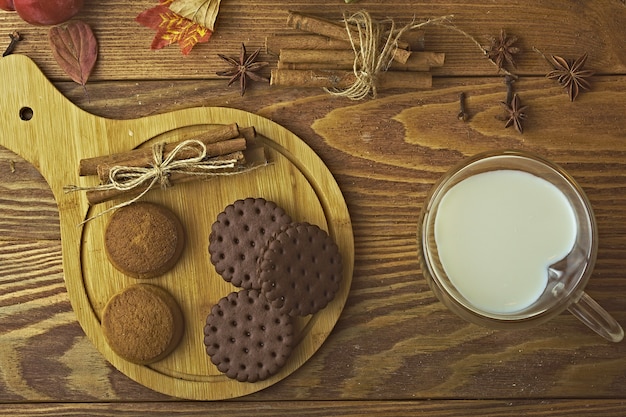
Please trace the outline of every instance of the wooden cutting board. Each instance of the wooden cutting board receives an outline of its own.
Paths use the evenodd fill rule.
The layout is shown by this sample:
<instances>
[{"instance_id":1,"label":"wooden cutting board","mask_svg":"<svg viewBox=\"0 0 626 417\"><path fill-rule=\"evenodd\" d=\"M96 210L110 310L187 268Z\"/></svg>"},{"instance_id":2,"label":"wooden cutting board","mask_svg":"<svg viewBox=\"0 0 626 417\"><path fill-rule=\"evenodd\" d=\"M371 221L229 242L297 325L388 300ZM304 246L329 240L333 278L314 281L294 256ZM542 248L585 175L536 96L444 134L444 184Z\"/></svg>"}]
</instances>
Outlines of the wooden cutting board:
<instances>
[{"instance_id":1,"label":"wooden cutting board","mask_svg":"<svg viewBox=\"0 0 626 417\"><path fill-rule=\"evenodd\" d=\"M161 393L188 399L214 400L238 397L258 391L285 378L308 360L324 342L341 314L350 289L354 260L354 245L351 224L345 201L331 173L315 153L300 139L275 123L250 113L228 108L194 108L132 120L112 120L92 115L74 106L49 82L33 62L25 56L11 55L0 60L0 78L6 80L0 98L0 144L16 153L35 166L49 183L58 204L60 215L64 276L71 304L84 331L98 349L117 369L138 382ZM186 251L173 270L148 282L165 288L177 299L184 313L186 329L182 342L172 354L157 363L148 366L136 365L124 360L110 350L101 332L100 319L104 305L115 293L138 281L123 275L110 265L103 250L103 235L110 212L79 226L82 221L115 205L118 201L90 207L83 193L66 193L63 188L68 185L88 186L97 184L97 179L77 176L80 159L126 151L156 141L173 142L202 131L210 125L234 123L241 127L254 126L268 150L271 164L246 173L177 185L166 190L151 191L143 199L165 205L179 215L187 233ZM212 306L220 299L236 289L216 274L208 255L208 238L211 226L219 213L230 203L245 197L261 197L274 201L288 212L295 221L308 221L326 230L339 246L344 263L343 280L335 299L317 314L296 320L297 344L287 363L280 372L267 380L255 383L240 383L221 374L206 355L203 343L204 322Z\"/></svg>"}]
</instances>

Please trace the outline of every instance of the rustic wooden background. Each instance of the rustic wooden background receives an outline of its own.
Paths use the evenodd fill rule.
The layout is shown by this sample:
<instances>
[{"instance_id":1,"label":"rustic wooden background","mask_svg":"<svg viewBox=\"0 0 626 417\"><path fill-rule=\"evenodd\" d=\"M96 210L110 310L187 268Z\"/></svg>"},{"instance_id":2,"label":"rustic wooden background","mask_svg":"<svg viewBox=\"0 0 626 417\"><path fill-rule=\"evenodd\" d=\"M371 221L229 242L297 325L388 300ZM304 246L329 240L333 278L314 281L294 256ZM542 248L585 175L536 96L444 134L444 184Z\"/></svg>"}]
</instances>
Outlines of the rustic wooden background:
<instances>
[{"instance_id":1,"label":"rustic wooden background","mask_svg":"<svg viewBox=\"0 0 626 417\"><path fill-rule=\"evenodd\" d=\"M20 415L154 414L303 415L430 415L434 416L571 415L626 415L626 343L606 343L567 313L536 329L513 332L487 330L466 323L447 311L427 287L417 263L416 223L426 192L443 172L466 156L485 150L508 148L532 150L564 166L584 186L597 214L600 239L599 258L587 291L622 323L626 325L626 122L626 6L623 1L417 1L362 0L347 7L342 0L308 1L223 0L214 37L184 58L176 45L157 52L148 49L154 32L135 23L135 15L156 4L156 0L89 0L78 17L92 25L100 44L100 58L85 91L67 79L53 60L46 39L47 30L22 23L14 14L0 13L0 50L9 42L5 35L17 29L25 38L15 50L32 58L61 91L81 109L109 118L134 118L195 106L226 106L250 111L275 121L298 135L319 154L336 178L347 201L354 228L356 262L351 292L345 309L333 333L315 356L290 377L259 393L230 402L196 403L176 400L154 392L128 379L110 366L85 337L70 306L63 280L57 207L51 193L36 169L8 150L0 149L0 413ZM216 53L237 56L242 41L250 50L263 46L265 35L285 31L287 10L296 10L334 19L362 7L378 18L393 17L399 24L452 14L454 23L486 45L502 28L519 37L518 79L515 88L529 108L523 136L502 126L500 104L507 93L502 79L473 42L449 30L431 26L426 33L426 49L446 53L446 65L434 70L433 88L426 91L387 91L376 99L359 102L333 98L318 89L279 89L256 83L242 96L214 73L225 67ZM589 52L588 67L596 71L592 89L571 103L558 85L544 77L550 66L533 49L573 58ZM466 92L470 120L464 123L457 119L459 92ZM261 58L275 64L276 57L261 53Z\"/></svg>"}]
</instances>

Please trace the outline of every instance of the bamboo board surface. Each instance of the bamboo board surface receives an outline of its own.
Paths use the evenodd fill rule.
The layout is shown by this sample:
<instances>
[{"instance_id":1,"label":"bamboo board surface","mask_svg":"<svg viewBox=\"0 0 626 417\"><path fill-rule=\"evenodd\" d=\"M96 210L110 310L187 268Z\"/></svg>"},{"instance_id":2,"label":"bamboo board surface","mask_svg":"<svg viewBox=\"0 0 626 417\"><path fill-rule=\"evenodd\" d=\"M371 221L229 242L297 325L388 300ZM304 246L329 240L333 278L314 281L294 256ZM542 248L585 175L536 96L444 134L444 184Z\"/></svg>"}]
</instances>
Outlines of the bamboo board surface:
<instances>
[{"instance_id":1,"label":"bamboo board surface","mask_svg":"<svg viewBox=\"0 0 626 417\"><path fill-rule=\"evenodd\" d=\"M184 398L213 400L237 397L258 391L288 376L310 358L326 339L340 315L350 288L354 256L352 229L345 201L332 175L314 152L297 137L269 120L242 111L223 108L194 108L132 120L113 120L94 116L75 107L52 86L31 60L23 56L14 55L0 61L0 75L14 80L3 92L0 103L3 131L0 137L0 145L12 150L35 166L48 182L59 206L64 274L70 300L81 325L94 344L112 364L133 379L159 392ZM101 243L108 213L79 226L86 216L94 216L115 205L115 201L91 209L82 193L64 193L64 186L71 184L93 185L96 179L77 177L79 159L125 151L148 143L155 138L171 143L211 125L234 123L253 127L266 138L261 140L268 149L270 164L247 173L179 185L164 192L152 191L145 199L168 206L180 217L187 232L186 251L173 270L148 282L166 288L181 305L185 318L186 332L180 345L169 357L149 366L135 365L120 358L109 349L101 333L99 320L105 304L114 294L137 281L118 272L108 263ZM307 221L326 229L339 246L344 263L344 278L336 298L323 311L297 321L297 345L287 363L279 373L264 381L256 383L240 383L223 376L210 362L202 344L204 320L215 302L236 289L218 276L210 263L207 248L211 224L228 204L245 197L263 197L279 204L297 221Z\"/></svg>"}]
</instances>

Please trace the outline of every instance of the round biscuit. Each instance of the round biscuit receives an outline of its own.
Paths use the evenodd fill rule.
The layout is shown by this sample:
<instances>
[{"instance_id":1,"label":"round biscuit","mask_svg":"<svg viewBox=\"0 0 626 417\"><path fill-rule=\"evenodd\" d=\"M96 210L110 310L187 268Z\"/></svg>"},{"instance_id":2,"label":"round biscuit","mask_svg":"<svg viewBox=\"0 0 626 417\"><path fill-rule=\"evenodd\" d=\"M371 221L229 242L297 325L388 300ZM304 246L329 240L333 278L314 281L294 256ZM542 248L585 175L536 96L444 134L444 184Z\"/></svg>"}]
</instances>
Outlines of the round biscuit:
<instances>
[{"instance_id":1,"label":"round biscuit","mask_svg":"<svg viewBox=\"0 0 626 417\"><path fill-rule=\"evenodd\" d=\"M212 363L217 366L218 370L230 378L243 382L254 382L266 379L280 370L287 360L292 350L293 336L293 327L291 318L274 308L259 291L245 289L238 292L234 292L221 299L212 309L206 320L204 331L204 344Z\"/></svg>"},{"instance_id":2,"label":"round biscuit","mask_svg":"<svg viewBox=\"0 0 626 417\"><path fill-rule=\"evenodd\" d=\"M213 224L209 238L209 247L210 259L216 270L225 280L238 287L260 289L260 285L256 273L257 260L261 249L265 246L272 235L291 222L290 216L273 202L260 198L247 198L243 200L238 200L226 207Z\"/></svg>"},{"instance_id":3,"label":"round biscuit","mask_svg":"<svg viewBox=\"0 0 626 417\"><path fill-rule=\"evenodd\" d=\"M335 296L342 278L342 260L338 247L327 232L315 225L307 223L292 223L284 228L273 238L263 250L258 262L259 276L262 292L271 303L283 313L291 315L304 316L315 313L325 307Z\"/></svg>"},{"instance_id":4,"label":"round biscuit","mask_svg":"<svg viewBox=\"0 0 626 417\"><path fill-rule=\"evenodd\" d=\"M169 209L161 205L148 202L136 202L136 203L117 209L110 218L105 231L104 242L105 252L109 260L114 267L125 274L138 279L144 279L153 278L161 275L173 268L181 256L185 245L185 233L184 228L178 217Z\"/></svg>"}]
</instances>

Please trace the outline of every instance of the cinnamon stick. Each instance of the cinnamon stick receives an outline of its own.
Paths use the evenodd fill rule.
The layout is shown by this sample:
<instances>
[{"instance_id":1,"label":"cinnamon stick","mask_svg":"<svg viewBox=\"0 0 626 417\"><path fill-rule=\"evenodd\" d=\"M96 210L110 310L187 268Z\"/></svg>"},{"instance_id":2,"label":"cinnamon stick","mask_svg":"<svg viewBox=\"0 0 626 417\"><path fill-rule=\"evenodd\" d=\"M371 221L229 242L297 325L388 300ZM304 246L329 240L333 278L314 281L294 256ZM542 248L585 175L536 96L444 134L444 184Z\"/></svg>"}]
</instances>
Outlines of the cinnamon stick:
<instances>
[{"instance_id":1,"label":"cinnamon stick","mask_svg":"<svg viewBox=\"0 0 626 417\"><path fill-rule=\"evenodd\" d=\"M406 31L401 35L400 40L404 42L409 45L408 49L414 52L417 51L423 51L425 48L425 35L426 31L423 29L412 29Z\"/></svg>"},{"instance_id":2,"label":"cinnamon stick","mask_svg":"<svg viewBox=\"0 0 626 417\"><path fill-rule=\"evenodd\" d=\"M266 52L271 54L278 55L282 49L297 49L320 50L347 49L353 50L349 41L335 39L320 35L307 33L289 33L287 34L274 34L266 37L265 42ZM405 49L409 49L413 51L424 49L424 37L425 31L421 30L411 30L402 35L405 39L403 45L410 45ZM345 27L341 26L342 30L345 32Z\"/></svg>"},{"instance_id":3,"label":"cinnamon stick","mask_svg":"<svg viewBox=\"0 0 626 417\"><path fill-rule=\"evenodd\" d=\"M349 34L345 26L341 26L333 22L317 17L305 15L295 12L290 12L288 16L287 23L290 27L307 32L325 36L330 38L348 42L352 41L356 47L360 46L359 34L357 29L351 29ZM393 56L394 60L402 63L406 62L411 54L408 50L409 44L403 41L399 40Z\"/></svg>"},{"instance_id":4,"label":"cinnamon stick","mask_svg":"<svg viewBox=\"0 0 626 417\"><path fill-rule=\"evenodd\" d=\"M318 50L296 49L281 49L279 59L279 68L290 69L352 69L354 64L355 56L353 50ZM445 58L445 53L419 51L413 52L405 64L394 61L390 65L389 70L402 71L428 71L432 67L439 67L443 66Z\"/></svg>"},{"instance_id":5,"label":"cinnamon stick","mask_svg":"<svg viewBox=\"0 0 626 417\"><path fill-rule=\"evenodd\" d=\"M129 190L119 190L115 189L101 190L92 190L86 191L86 197L89 204L94 205L122 197L132 198L140 194L145 191L145 187L140 187L137 189ZM172 172L169 177L169 181L171 185L179 184L207 177L201 177L192 174L177 172ZM242 166L245 162L244 152L238 150L237 152L217 157L213 160L226 160L237 159L237 166ZM159 187L159 184L155 184L153 187Z\"/></svg>"},{"instance_id":6,"label":"cinnamon stick","mask_svg":"<svg viewBox=\"0 0 626 417\"><path fill-rule=\"evenodd\" d=\"M79 176L94 175L98 175L97 165L124 165L126 161L142 158L147 158L152 160L152 150L149 146L122 153L83 159L79 163ZM239 129L236 123L226 125L216 125L202 134L192 138L202 142L206 145L213 143L235 138L239 135ZM181 142L166 144L164 150L164 157L168 157L169 153Z\"/></svg>"},{"instance_id":7,"label":"cinnamon stick","mask_svg":"<svg viewBox=\"0 0 626 417\"><path fill-rule=\"evenodd\" d=\"M250 127L246 127L240 128L240 135L244 137L248 143L248 147L256 146L256 142L257 134L256 130L254 126L248 126Z\"/></svg>"},{"instance_id":8,"label":"cinnamon stick","mask_svg":"<svg viewBox=\"0 0 626 417\"><path fill-rule=\"evenodd\" d=\"M106 163L98 165L97 169L97 173L102 183L109 183L110 171L114 166L141 167L148 167L153 163L154 159L152 152L140 155L136 153L129 152L127 159L118 159L114 164ZM212 143L205 144L207 157L215 157L245 150L247 145L245 138L241 137ZM184 149L177 153L177 159L186 159L198 156L198 148L192 149ZM169 144L164 146L167 148Z\"/></svg>"},{"instance_id":9,"label":"cinnamon stick","mask_svg":"<svg viewBox=\"0 0 626 417\"><path fill-rule=\"evenodd\" d=\"M355 59L355 52L351 49L316 50L312 49L299 48L297 49L281 49L279 55L279 62L298 63L316 63L335 62L352 65Z\"/></svg>"},{"instance_id":10,"label":"cinnamon stick","mask_svg":"<svg viewBox=\"0 0 626 417\"><path fill-rule=\"evenodd\" d=\"M288 87L311 87L334 88L347 88L354 84L356 80L356 76L353 71L329 70L291 70L273 69L271 72L270 85ZM376 87L382 89L391 89L395 88L408 89L424 89L432 87L432 75L428 72L396 71L387 71L380 74L377 78Z\"/></svg>"},{"instance_id":11,"label":"cinnamon stick","mask_svg":"<svg viewBox=\"0 0 626 417\"><path fill-rule=\"evenodd\" d=\"M342 49L351 50L352 48L349 42L333 39L325 36L321 36L314 34L301 34L275 34L266 37L265 44L266 52L271 54L278 55L282 49L330 50L335 49Z\"/></svg>"}]
</instances>

